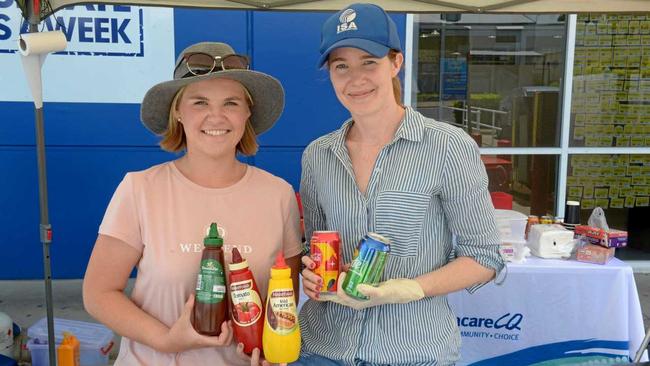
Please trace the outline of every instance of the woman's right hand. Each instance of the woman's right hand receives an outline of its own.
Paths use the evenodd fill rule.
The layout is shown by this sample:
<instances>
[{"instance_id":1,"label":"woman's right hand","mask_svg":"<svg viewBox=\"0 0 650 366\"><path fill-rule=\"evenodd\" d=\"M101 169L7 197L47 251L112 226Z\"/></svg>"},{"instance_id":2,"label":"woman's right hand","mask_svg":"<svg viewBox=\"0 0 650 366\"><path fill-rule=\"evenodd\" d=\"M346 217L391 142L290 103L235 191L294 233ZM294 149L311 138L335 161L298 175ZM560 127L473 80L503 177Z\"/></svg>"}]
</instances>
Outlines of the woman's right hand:
<instances>
[{"instance_id":1,"label":"woman's right hand","mask_svg":"<svg viewBox=\"0 0 650 366\"><path fill-rule=\"evenodd\" d=\"M232 342L233 336L233 330L230 321L224 321L221 326L221 334L218 336L205 336L196 332L191 323L191 316L194 304L195 295L191 294L185 305L181 315L168 331L161 339L161 343L157 350L168 353L176 353L199 348L228 346Z\"/></svg>"},{"instance_id":2,"label":"woman's right hand","mask_svg":"<svg viewBox=\"0 0 650 366\"><path fill-rule=\"evenodd\" d=\"M303 256L301 260L305 267L302 272L302 284L304 293L311 299L319 301L323 301L319 297L320 291L322 287L322 278L318 275L313 272L313 269L315 269L315 262L308 256Z\"/></svg>"}]
</instances>

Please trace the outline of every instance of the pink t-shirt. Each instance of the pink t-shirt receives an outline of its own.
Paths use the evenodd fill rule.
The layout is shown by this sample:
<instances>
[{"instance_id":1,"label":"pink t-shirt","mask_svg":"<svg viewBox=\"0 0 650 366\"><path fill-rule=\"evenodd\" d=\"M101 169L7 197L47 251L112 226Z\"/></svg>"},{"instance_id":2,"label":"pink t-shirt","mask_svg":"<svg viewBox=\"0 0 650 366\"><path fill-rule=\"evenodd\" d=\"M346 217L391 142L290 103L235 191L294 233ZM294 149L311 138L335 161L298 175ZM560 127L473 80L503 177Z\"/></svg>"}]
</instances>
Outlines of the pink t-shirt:
<instances>
[{"instance_id":1,"label":"pink t-shirt","mask_svg":"<svg viewBox=\"0 0 650 366\"><path fill-rule=\"evenodd\" d=\"M262 298L266 297L270 268L279 249L287 259L301 253L298 207L293 189L287 182L260 169L249 166L243 178L232 186L221 189L205 188L194 183L181 174L172 161L138 172L128 173L118 187L106 211L98 233L120 239L142 253L131 299L142 309L168 326L173 325L181 313L185 302L194 289L203 247L203 239L211 222L216 222L223 238L226 264L230 262L232 246L236 246L247 260L261 292ZM115 365L197 366L202 365L247 365L235 355L235 345L224 348L206 348L175 354L160 353L147 346L123 337L119 354Z\"/></svg>"}]
</instances>

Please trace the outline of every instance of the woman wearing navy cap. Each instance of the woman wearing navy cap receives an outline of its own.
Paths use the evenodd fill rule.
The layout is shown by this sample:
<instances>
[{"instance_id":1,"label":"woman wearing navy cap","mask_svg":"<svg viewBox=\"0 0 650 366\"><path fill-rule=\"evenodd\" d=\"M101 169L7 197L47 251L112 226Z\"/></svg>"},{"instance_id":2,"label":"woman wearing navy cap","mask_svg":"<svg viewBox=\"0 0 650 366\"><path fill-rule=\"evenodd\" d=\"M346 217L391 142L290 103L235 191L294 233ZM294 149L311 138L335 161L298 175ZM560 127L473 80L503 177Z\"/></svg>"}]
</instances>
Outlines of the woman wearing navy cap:
<instances>
[{"instance_id":1,"label":"woman wearing navy cap","mask_svg":"<svg viewBox=\"0 0 650 366\"><path fill-rule=\"evenodd\" d=\"M327 68L336 96L352 116L340 129L313 141L304 151L301 190L307 239L317 230L337 230L341 237L341 254L343 263L350 263L357 243L367 232L375 232L391 239L391 250L380 286L359 285L359 291L370 298L362 302L347 296L340 288L346 273L340 275L337 296L325 299L318 296L323 280L312 272L315 263L307 256L303 257L303 289L310 298L300 313L304 352L296 365L449 365L459 360L460 337L455 316L447 303L446 294L466 288L471 292L493 278L504 266L498 251L499 240L487 186L488 181L476 144L464 131L426 117L401 103L401 87L397 76L404 60L395 24L381 7L369 4L354 4L329 18L322 27L320 65Z\"/></svg>"}]
</instances>

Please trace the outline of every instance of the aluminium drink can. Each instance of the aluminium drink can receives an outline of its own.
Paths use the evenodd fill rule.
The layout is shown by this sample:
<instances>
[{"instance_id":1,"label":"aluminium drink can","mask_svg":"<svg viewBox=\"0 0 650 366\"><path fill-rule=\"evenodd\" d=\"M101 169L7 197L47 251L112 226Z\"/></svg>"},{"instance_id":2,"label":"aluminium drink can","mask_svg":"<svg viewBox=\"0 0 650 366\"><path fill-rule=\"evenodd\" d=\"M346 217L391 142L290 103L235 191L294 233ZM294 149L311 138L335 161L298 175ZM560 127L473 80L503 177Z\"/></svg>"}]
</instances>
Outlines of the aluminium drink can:
<instances>
[{"instance_id":1,"label":"aluminium drink can","mask_svg":"<svg viewBox=\"0 0 650 366\"><path fill-rule=\"evenodd\" d=\"M554 217L549 215L545 216L542 216L540 219L540 224L553 224L554 220Z\"/></svg>"},{"instance_id":2,"label":"aluminium drink can","mask_svg":"<svg viewBox=\"0 0 650 366\"><path fill-rule=\"evenodd\" d=\"M358 253L355 257L349 270L342 286L344 291L353 298L364 300L368 298L357 291L357 285L363 283L363 284L376 285L380 282L390 249L390 243L389 239L378 234L370 232L362 238L357 247Z\"/></svg>"},{"instance_id":3,"label":"aluminium drink can","mask_svg":"<svg viewBox=\"0 0 650 366\"><path fill-rule=\"evenodd\" d=\"M310 243L310 255L315 264L314 273L322 277L323 285L320 292L323 295L336 293L338 288L337 283L340 266L340 237L338 231L314 231Z\"/></svg>"}]
</instances>

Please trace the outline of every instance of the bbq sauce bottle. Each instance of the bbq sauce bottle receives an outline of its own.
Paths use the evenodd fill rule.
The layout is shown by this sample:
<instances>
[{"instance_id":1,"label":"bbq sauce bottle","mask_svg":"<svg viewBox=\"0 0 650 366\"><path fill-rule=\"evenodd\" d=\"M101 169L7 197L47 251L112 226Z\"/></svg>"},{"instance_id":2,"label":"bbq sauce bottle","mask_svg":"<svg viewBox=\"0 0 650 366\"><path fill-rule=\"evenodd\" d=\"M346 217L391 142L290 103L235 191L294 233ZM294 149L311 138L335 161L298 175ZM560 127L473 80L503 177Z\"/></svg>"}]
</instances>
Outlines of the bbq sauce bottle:
<instances>
[{"instance_id":1,"label":"bbq sauce bottle","mask_svg":"<svg viewBox=\"0 0 650 366\"><path fill-rule=\"evenodd\" d=\"M197 332L204 335L217 336L221 334L221 325L227 318L228 302L226 296L226 285L224 269L224 254L222 249L223 239L219 236L217 224L213 222L210 226L209 234L204 238L204 247L201 260L199 272L197 278L195 303L192 314L192 325Z\"/></svg>"}]
</instances>

